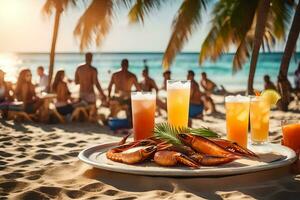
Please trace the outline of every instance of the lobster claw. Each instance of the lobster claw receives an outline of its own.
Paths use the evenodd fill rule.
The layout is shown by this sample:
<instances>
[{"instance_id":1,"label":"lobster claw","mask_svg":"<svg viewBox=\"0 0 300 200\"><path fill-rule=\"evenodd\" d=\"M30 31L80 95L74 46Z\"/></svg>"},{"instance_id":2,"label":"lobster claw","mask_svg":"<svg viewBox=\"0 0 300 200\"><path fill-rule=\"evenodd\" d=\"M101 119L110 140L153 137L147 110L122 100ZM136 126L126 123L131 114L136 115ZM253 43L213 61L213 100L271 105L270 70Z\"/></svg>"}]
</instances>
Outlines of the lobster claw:
<instances>
[{"instance_id":1,"label":"lobster claw","mask_svg":"<svg viewBox=\"0 0 300 200\"><path fill-rule=\"evenodd\" d=\"M236 143L227 140L219 139L213 139L213 143L214 142L220 146L226 149L231 152L235 153L237 155L249 157L257 157L255 158L259 157L253 152L248 149L244 148Z\"/></svg>"},{"instance_id":2,"label":"lobster claw","mask_svg":"<svg viewBox=\"0 0 300 200\"><path fill-rule=\"evenodd\" d=\"M159 151L155 153L154 158L155 163L162 166L174 166L178 164L179 163L188 166L192 168L198 168L200 167L198 163L185 155L179 152L173 151L165 150L163 151Z\"/></svg>"}]
</instances>

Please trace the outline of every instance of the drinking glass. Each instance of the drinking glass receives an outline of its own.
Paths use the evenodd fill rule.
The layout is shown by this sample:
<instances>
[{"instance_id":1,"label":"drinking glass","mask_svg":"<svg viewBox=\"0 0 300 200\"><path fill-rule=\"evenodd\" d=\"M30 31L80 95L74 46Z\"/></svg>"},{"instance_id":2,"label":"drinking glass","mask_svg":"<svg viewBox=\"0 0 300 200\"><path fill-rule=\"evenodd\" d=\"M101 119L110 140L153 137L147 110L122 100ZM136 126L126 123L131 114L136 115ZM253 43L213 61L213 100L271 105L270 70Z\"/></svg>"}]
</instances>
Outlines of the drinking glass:
<instances>
[{"instance_id":1,"label":"drinking glass","mask_svg":"<svg viewBox=\"0 0 300 200\"><path fill-rule=\"evenodd\" d=\"M247 147L248 128L249 118L249 110L250 98L245 96L241 96L239 95L237 96L228 96L225 98L226 116L227 138L229 140L237 143L243 147Z\"/></svg>"},{"instance_id":2,"label":"drinking glass","mask_svg":"<svg viewBox=\"0 0 300 200\"><path fill-rule=\"evenodd\" d=\"M268 102L263 97L259 96L254 96L256 97L251 97L250 108L250 120L251 134L251 138L252 144L258 145L267 143L268 142L269 130L269 124L270 106Z\"/></svg>"},{"instance_id":3,"label":"drinking glass","mask_svg":"<svg viewBox=\"0 0 300 200\"><path fill-rule=\"evenodd\" d=\"M132 92L131 95L132 111L133 125L134 139L135 141L140 140L153 136L154 125L155 121L156 99L156 94L153 92Z\"/></svg>"},{"instance_id":4,"label":"drinking glass","mask_svg":"<svg viewBox=\"0 0 300 200\"><path fill-rule=\"evenodd\" d=\"M289 147L295 151L295 152L300 153L300 120L284 120L283 122L282 120L282 125L283 141L283 145Z\"/></svg>"},{"instance_id":5,"label":"drinking glass","mask_svg":"<svg viewBox=\"0 0 300 200\"><path fill-rule=\"evenodd\" d=\"M167 83L167 103L168 119L168 123L176 127L187 127L188 125L189 104L190 96L190 86L191 84L189 80L185 81L172 80L168 80Z\"/></svg>"}]
</instances>

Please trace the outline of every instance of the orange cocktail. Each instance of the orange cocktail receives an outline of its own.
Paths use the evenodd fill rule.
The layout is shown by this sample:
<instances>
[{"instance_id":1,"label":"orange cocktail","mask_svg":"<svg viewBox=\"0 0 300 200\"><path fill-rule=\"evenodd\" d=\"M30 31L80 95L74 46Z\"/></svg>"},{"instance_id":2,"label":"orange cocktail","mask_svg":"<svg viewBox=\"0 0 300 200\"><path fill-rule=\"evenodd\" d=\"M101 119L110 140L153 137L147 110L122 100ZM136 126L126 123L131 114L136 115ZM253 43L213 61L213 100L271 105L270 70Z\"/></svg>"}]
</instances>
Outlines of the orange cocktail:
<instances>
[{"instance_id":1,"label":"orange cocktail","mask_svg":"<svg viewBox=\"0 0 300 200\"><path fill-rule=\"evenodd\" d=\"M250 101L249 97L241 96L229 96L225 98L226 116L227 138L229 140L235 142L244 147L247 147L248 128L249 116L249 101Z\"/></svg>"},{"instance_id":2,"label":"orange cocktail","mask_svg":"<svg viewBox=\"0 0 300 200\"><path fill-rule=\"evenodd\" d=\"M295 151L296 152L300 153L300 121L285 121L282 126L283 138L283 143L284 145L289 147Z\"/></svg>"},{"instance_id":3,"label":"orange cocktail","mask_svg":"<svg viewBox=\"0 0 300 200\"><path fill-rule=\"evenodd\" d=\"M153 132L155 120L156 100L156 94L151 92L132 92L131 96L132 108L133 127L134 137L134 141L144 139L148 137L153 136Z\"/></svg>"},{"instance_id":4,"label":"orange cocktail","mask_svg":"<svg viewBox=\"0 0 300 200\"><path fill-rule=\"evenodd\" d=\"M168 123L174 126L179 127L187 127L188 125L189 104L190 96L190 81L180 81L168 80L167 85L167 103L168 119Z\"/></svg>"},{"instance_id":5,"label":"orange cocktail","mask_svg":"<svg viewBox=\"0 0 300 200\"><path fill-rule=\"evenodd\" d=\"M251 136L251 140L253 144L263 144L267 142L268 141L269 131L269 124L270 106L269 102L265 100L262 96L251 97L250 108L250 118Z\"/></svg>"}]
</instances>

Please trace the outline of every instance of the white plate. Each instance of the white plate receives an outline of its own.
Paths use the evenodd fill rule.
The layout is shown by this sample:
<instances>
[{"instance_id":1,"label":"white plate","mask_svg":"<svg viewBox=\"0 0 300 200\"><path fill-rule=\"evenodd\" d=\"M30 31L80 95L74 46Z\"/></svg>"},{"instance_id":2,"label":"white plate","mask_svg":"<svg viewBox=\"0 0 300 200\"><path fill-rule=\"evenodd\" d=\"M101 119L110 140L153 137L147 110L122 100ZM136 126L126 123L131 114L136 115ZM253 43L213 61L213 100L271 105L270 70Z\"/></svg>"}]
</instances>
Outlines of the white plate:
<instances>
[{"instance_id":1,"label":"white plate","mask_svg":"<svg viewBox=\"0 0 300 200\"><path fill-rule=\"evenodd\" d=\"M228 175L241 174L265 170L282 167L288 165L292 163L296 160L296 156L295 152L287 147L277 144L269 144L262 146L249 146L249 150L250 149L259 155L263 161L240 159L230 163L223 165L219 166L207 167L202 166L198 169L191 169L187 167L183 166L173 167L161 167L150 161L145 163L134 165L129 165L115 162L107 159L105 154L107 150L118 143L108 143L99 145L88 148L80 152L78 158L84 162L94 167L106 170L117 172L132 174L146 175L157 176L221 176Z\"/></svg>"}]
</instances>

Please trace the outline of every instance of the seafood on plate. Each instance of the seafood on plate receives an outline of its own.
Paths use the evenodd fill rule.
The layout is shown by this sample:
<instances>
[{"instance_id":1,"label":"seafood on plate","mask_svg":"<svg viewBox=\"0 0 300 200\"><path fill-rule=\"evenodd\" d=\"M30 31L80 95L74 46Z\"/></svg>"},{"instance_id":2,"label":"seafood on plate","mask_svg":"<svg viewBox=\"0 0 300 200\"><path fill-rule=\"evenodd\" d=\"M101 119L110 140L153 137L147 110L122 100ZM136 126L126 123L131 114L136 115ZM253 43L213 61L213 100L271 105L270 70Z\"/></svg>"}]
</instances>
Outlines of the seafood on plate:
<instances>
[{"instance_id":1,"label":"seafood on plate","mask_svg":"<svg viewBox=\"0 0 300 200\"><path fill-rule=\"evenodd\" d=\"M151 161L161 166L172 167L170 166L183 165L192 168L198 168L201 166L216 166L225 164L241 158L246 158L250 159L258 156L253 152L236 144L226 140L217 138L208 138L188 133L179 133L175 136L179 143L173 142L169 140L164 140L160 138L151 137L143 140L127 143L125 143L127 138L125 138L120 142L118 146L111 149L106 152L106 157L113 161L128 164L133 164L140 163L146 160Z\"/></svg>"}]
</instances>

